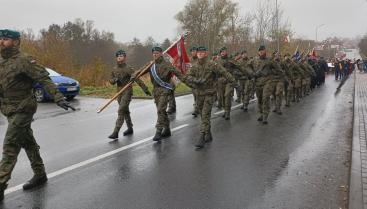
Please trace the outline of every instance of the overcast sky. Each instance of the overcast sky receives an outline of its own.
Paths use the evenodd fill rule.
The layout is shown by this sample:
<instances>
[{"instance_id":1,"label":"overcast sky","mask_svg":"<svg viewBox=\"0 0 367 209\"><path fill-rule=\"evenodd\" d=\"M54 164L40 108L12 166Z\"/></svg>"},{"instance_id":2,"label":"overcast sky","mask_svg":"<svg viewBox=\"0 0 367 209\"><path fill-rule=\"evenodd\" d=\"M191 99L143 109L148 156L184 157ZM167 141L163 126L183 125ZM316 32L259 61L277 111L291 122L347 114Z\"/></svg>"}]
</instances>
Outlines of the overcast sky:
<instances>
[{"instance_id":1,"label":"overcast sky","mask_svg":"<svg viewBox=\"0 0 367 209\"><path fill-rule=\"evenodd\" d=\"M166 38L172 38L176 37L178 24L174 17L178 12L182 10L187 2L187 0L101 0L97 1L85 0L5 0L1 2L0 21L0 28L8 28L21 30L30 29L36 32L43 28L47 28L51 23L62 24L80 17L84 20L93 20L96 28L113 32L117 41L124 42L129 42L135 37L144 40L149 36L160 42ZM330 36L347 37L353 37L363 34L367 32L367 0L278 0L281 4L286 16L291 23L293 29L298 37L315 39L315 29L317 25L326 24L318 30L318 41ZM239 3L243 14L256 8L257 0L234 0ZM271 1L275 3L275 0L268 0Z\"/></svg>"}]
</instances>

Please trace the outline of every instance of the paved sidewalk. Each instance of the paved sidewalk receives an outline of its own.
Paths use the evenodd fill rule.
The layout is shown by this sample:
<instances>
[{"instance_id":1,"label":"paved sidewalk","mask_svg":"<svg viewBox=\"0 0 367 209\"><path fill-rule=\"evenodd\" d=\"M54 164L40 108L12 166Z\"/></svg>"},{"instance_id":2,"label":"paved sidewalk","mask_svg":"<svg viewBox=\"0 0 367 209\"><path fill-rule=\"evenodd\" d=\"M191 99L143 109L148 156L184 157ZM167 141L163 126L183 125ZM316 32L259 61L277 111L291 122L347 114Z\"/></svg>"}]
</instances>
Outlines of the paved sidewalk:
<instances>
[{"instance_id":1,"label":"paved sidewalk","mask_svg":"<svg viewBox=\"0 0 367 209\"><path fill-rule=\"evenodd\" d=\"M367 114L367 74L358 72L354 73L353 77L355 81L354 100L354 114L353 135L352 158L351 171L350 182L349 205L349 209L367 209L367 138L366 134Z\"/></svg>"}]
</instances>

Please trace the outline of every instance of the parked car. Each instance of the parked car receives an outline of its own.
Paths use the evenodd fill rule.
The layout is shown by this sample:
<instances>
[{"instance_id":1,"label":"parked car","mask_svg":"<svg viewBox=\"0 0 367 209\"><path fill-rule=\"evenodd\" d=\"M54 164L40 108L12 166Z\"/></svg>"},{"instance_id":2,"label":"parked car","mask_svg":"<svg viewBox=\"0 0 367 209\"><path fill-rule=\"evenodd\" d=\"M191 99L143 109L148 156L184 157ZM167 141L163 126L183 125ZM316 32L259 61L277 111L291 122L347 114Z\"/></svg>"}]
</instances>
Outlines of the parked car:
<instances>
[{"instance_id":1,"label":"parked car","mask_svg":"<svg viewBox=\"0 0 367 209\"><path fill-rule=\"evenodd\" d=\"M66 100L70 101L70 100L74 99L74 97L78 95L80 90L80 86L79 82L71 78L62 75L49 68L46 68L52 81L54 82L60 92L65 96ZM35 94L37 102L41 102L46 101L51 99L50 95L44 90L42 85L39 83L37 83L34 88L35 90Z\"/></svg>"}]
</instances>

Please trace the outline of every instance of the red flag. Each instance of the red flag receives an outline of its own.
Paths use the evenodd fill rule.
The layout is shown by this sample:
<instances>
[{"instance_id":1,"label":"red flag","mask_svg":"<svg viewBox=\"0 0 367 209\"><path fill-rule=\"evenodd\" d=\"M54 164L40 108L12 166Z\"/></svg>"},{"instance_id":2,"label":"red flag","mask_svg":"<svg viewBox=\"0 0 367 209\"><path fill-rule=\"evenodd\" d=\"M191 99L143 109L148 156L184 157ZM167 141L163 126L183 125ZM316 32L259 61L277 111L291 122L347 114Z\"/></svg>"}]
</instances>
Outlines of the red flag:
<instances>
[{"instance_id":1,"label":"red flag","mask_svg":"<svg viewBox=\"0 0 367 209\"><path fill-rule=\"evenodd\" d=\"M165 55L169 57L169 59L173 66L177 67L185 75L190 65L190 61L188 56L187 53L184 41L184 37L182 35L181 38L174 44L168 49L167 48L166 53Z\"/></svg>"}]
</instances>

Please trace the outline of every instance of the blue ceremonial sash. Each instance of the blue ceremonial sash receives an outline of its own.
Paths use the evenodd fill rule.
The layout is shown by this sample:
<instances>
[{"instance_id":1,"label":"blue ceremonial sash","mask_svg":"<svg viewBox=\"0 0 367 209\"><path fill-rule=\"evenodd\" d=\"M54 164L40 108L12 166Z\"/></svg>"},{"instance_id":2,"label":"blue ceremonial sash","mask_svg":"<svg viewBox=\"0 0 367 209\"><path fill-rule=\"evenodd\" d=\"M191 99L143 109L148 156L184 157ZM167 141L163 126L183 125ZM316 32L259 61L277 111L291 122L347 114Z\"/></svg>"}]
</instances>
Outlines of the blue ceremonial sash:
<instances>
[{"instance_id":1,"label":"blue ceremonial sash","mask_svg":"<svg viewBox=\"0 0 367 209\"><path fill-rule=\"evenodd\" d=\"M152 76L157 83L162 87L168 89L173 90L173 89L172 85L161 80L161 79L158 75L156 70L156 66L154 63L151 67L150 71L151 71Z\"/></svg>"}]
</instances>

